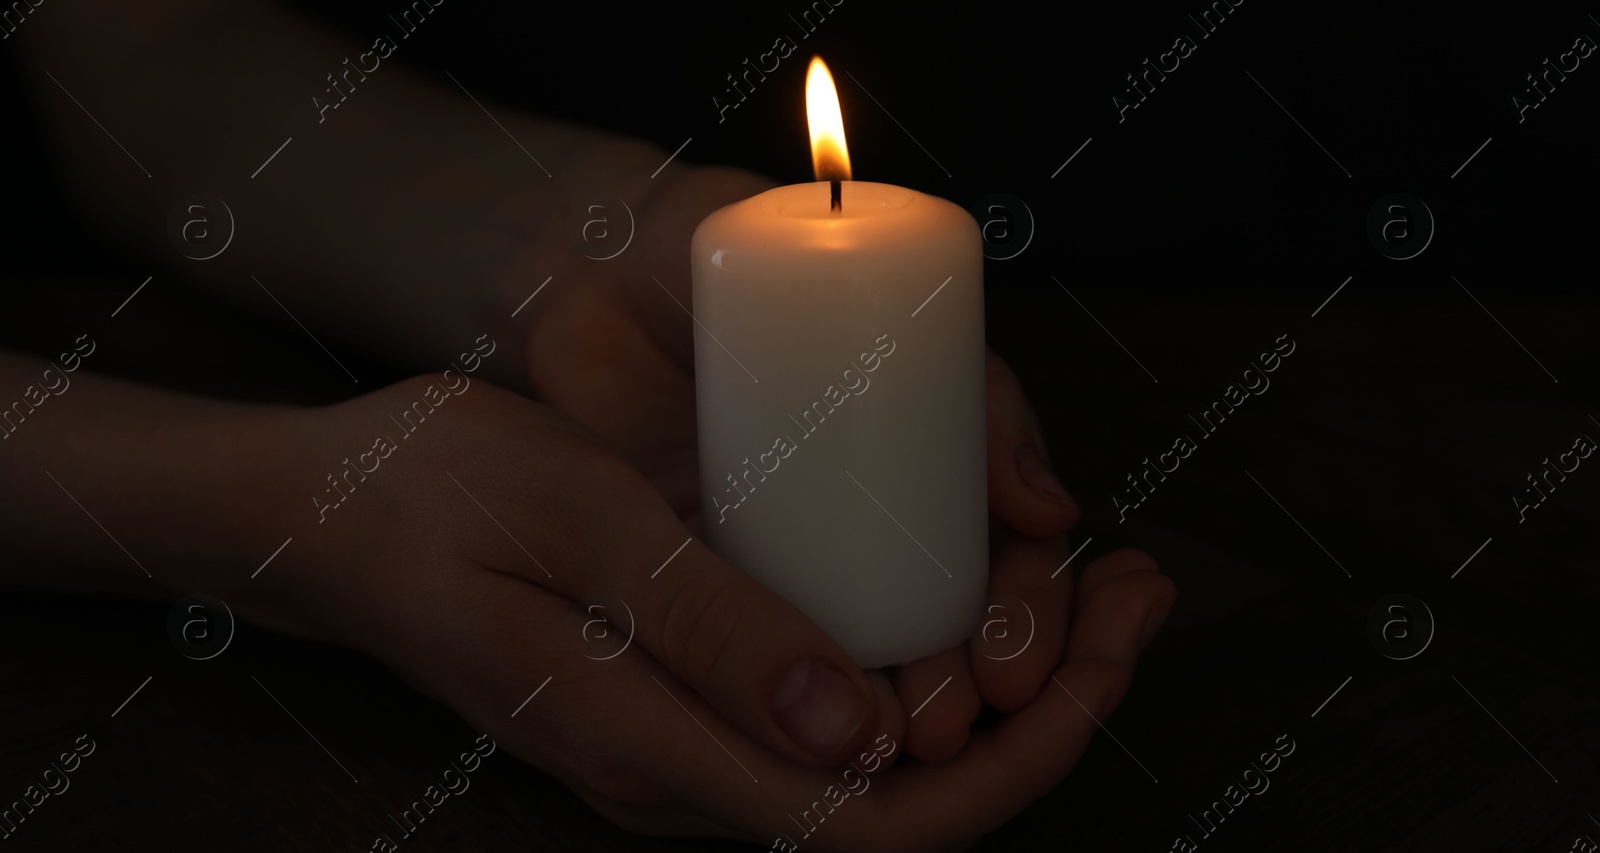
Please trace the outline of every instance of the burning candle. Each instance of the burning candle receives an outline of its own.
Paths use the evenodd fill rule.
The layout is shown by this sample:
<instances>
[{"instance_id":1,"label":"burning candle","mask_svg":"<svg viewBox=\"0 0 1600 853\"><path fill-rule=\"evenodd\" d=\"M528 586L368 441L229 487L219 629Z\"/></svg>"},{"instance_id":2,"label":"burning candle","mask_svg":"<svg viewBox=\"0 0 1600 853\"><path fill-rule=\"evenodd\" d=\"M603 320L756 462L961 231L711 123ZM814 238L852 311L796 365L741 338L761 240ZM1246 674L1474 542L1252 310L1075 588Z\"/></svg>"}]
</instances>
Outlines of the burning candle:
<instances>
[{"instance_id":1,"label":"burning candle","mask_svg":"<svg viewBox=\"0 0 1600 853\"><path fill-rule=\"evenodd\" d=\"M698 429L704 539L714 550L792 603L827 632L865 669L907 663L957 646L971 636L980 622L988 588L985 367L981 239L975 220L951 202L901 187L852 180L836 89L825 65L813 58L807 81L807 107L816 182L779 187L716 211L700 223L692 242Z\"/></svg>"}]
</instances>

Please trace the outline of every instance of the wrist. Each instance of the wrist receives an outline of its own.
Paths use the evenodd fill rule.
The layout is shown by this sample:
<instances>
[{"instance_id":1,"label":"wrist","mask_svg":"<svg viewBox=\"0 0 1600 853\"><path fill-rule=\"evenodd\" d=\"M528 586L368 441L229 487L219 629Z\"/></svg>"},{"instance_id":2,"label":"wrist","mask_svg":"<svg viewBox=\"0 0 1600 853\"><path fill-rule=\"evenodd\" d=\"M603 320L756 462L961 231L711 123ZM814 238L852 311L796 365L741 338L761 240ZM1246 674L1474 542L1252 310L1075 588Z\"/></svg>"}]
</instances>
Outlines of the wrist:
<instances>
[{"instance_id":1,"label":"wrist","mask_svg":"<svg viewBox=\"0 0 1600 853\"><path fill-rule=\"evenodd\" d=\"M7 436L0 462L0 502L8 522L0 532L0 542L12 558L0 565L0 581L19 586L167 599L189 592L206 592L251 610L249 574L283 539L272 541L274 470L284 458L281 424L299 417L293 409L203 399L90 374L73 368L52 367L59 390ZM25 380L45 367L21 360L0 360L0 374Z\"/></svg>"},{"instance_id":2,"label":"wrist","mask_svg":"<svg viewBox=\"0 0 1600 853\"><path fill-rule=\"evenodd\" d=\"M296 511L300 503L310 504L302 470L323 460L322 409L202 402L152 429L167 452L152 455L138 477L127 479L127 490L110 499L128 516L118 522L136 531L126 541L154 576L173 598L197 591L221 598L238 617L287 634L321 641L334 638L321 608L335 573L315 569L305 558L305 517Z\"/></svg>"}]
</instances>

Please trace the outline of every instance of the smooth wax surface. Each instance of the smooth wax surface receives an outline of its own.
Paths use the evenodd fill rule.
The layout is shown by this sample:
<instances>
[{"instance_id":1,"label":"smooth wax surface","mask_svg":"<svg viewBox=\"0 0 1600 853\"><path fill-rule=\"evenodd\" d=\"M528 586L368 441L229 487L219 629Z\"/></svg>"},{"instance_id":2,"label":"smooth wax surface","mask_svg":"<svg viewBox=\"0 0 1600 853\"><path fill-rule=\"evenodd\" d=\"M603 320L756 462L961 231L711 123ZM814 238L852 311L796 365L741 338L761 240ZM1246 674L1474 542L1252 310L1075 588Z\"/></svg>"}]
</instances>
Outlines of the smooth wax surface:
<instances>
[{"instance_id":1,"label":"smooth wax surface","mask_svg":"<svg viewBox=\"0 0 1600 853\"><path fill-rule=\"evenodd\" d=\"M704 538L718 553L793 603L829 633L864 668L906 663L958 646L979 627L988 587L982 255L978 226L964 210L942 199L891 185L846 181L842 187L842 216L830 217L827 182L780 187L715 212L699 226L692 243L698 417Z\"/></svg>"}]
</instances>

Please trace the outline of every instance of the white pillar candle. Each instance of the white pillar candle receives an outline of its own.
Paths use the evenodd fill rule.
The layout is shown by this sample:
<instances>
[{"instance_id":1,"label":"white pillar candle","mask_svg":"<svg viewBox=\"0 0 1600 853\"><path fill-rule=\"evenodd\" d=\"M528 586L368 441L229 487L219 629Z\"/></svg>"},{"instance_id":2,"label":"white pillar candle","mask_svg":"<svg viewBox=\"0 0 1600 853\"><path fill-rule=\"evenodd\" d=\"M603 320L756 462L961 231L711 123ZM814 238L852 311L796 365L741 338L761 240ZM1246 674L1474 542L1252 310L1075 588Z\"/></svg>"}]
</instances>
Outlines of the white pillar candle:
<instances>
[{"instance_id":1,"label":"white pillar candle","mask_svg":"<svg viewBox=\"0 0 1600 853\"><path fill-rule=\"evenodd\" d=\"M981 239L973 217L950 202L897 186L850 180L836 98L830 91L837 144L818 128L818 109L811 96L813 148L819 177L839 177L839 210L832 210L830 180L780 187L724 208L702 221L692 241L698 429L704 538L716 552L798 607L866 668L908 663L957 646L972 636L981 621L988 587L985 366Z\"/></svg>"}]
</instances>

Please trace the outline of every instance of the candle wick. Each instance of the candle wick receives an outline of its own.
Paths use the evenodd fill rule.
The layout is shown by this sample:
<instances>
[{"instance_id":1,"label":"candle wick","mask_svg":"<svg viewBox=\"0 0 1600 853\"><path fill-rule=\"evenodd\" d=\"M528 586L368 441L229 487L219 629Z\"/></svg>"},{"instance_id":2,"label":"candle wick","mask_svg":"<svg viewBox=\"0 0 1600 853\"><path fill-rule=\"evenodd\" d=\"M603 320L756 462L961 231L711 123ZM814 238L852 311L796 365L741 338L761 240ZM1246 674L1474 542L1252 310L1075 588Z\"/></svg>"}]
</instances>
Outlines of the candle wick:
<instances>
[{"instance_id":1,"label":"candle wick","mask_svg":"<svg viewBox=\"0 0 1600 853\"><path fill-rule=\"evenodd\" d=\"M834 178L830 180L831 188L831 196L830 213L833 218L839 217L842 213L841 195L842 189L840 179Z\"/></svg>"}]
</instances>

